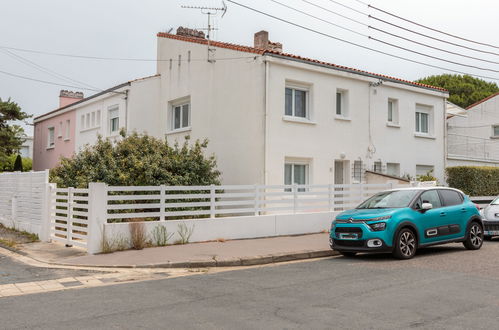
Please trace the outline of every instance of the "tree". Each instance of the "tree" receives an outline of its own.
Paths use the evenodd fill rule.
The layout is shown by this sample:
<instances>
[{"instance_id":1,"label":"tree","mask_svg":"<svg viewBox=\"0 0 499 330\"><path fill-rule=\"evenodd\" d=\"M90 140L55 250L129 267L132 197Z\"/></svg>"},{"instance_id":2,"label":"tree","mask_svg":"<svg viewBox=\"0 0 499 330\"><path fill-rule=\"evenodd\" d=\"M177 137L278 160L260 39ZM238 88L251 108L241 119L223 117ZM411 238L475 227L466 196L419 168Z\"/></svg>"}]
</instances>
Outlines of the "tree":
<instances>
[{"instance_id":1,"label":"tree","mask_svg":"<svg viewBox=\"0 0 499 330\"><path fill-rule=\"evenodd\" d=\"M22 159L21 155L17 155L16 159L15 160L13 170L16 171L22 172L23 170Z\"/></svg>"},{"instance_id":2,"label":"tree","mask_svg":"<svg viewBox=\"0 0 499 330\"><path fill-rule=\"evenodd\" d=\"M431 76L417 80L416 82L444 88L449 91L449 101L461 107L465 108L499 91L499 88L496 83L487 82L487 81L467 75L459 75L443 74L441 75L437 75Z\"/></svg>"},{"instance_id":3,"label":"tree","mask_svg":"<svg viewBox=\"0 0 499 330\"><path fill-rule=\"evenodd\" d=\"M86 188L90 182L104 182L112 186L173 185L202 185L219 184L220 173L216 168L216 161L214 156L207 157L203 154L209 141L196 141L190 146L188 137L182 145L169 145L167 141L136 133L127 136L122 132L122 139L113 142L109 139L104 139L99 136L97 142L93 145L88 145L81 151L76 154L71 158L62 158L59 166L50 171L50 180L62 187L73 187Z\"/></svg>"},{"instance_id":4,"label":"tree","mask_svg":"<svg viewBox=\"0 0 499 330\"><path fill-rule=\"evenodd\" d=\"M19 121L32 117L24 112L22 112L20 107L15 102L11 102L11 100L3 101L0 97L0 164L5 164L8 156L16 153L19 151L20 147L24 141L24 131L20 126L9 124L13 121Z\"/></svg>"}]
</instances>

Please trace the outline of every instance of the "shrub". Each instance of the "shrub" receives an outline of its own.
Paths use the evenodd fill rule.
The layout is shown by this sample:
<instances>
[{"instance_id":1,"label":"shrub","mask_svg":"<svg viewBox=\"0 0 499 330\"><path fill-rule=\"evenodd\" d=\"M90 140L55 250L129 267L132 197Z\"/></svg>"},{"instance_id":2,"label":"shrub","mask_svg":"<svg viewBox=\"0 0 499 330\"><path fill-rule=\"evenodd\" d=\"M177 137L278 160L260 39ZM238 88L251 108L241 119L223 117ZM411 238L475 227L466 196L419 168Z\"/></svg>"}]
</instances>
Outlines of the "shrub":
<instances>
[{"instance_id":1,"label":"shrub","mask_svg":"<svg viewBox=\"0 0 499 330\"><path fill-rule=\"evenodd\" d=\"M459 189L471 196L494 196L499 195L499 167L462 166L457 166L455 167L450 167L446 168L447 182L450 187Z\"/></svg>"},{"instance_id":2,"label":"shrub","mask_svg":"<svg viewBox=\"0 0 499 330\"><path fill-rule=\"evenodd\" d=\"M146 246L147 242L147 236L144 223L136 220L134 221L129 223L130 237L130 242L133 249L140 250L144 248Z\"/></svg>"},{"instance_id":3,"label":"shrub","mask_svg":"<svg viewBox=\"0 0 499 330\"><path fill-rule=\"evenodd\" d=\"M94 145L88 145L71 158L65 158L61 159L60 165L50 171L50 180L62 187L69 187L86 188L89 182L103 182L113 186L141 186L148 185L152 186L167 185L201 185L220 184L220 173L216 168L216 161L214 156L205 157L204 151L207 147L208 141L196 141L190 145L188 136L182 145L176 143L172 146L165 140L159 139L146 135L135 133L127 135L122 131L122 138L114 141L100 137Z\"/></svg>"},{"instance_id":4,"label":"shrub","mask_svg":"<svg viewBox=\"0 0 499 330\"><path fill-rule=\"evenodd\" d=\"M152 233L153 244L157 246L166 246L171 238L174 234L175 233L169 233L167 230L166 226L161 225L157 225L154 229Z\"/></svg>"},{"instance_id":5,"label":"shrub","mask_svg":"<svg viewBox=\"0 0 499 330\"><path fill-rule=\"evenodd\" d=\"M183 244L187 244L189 241L194 229L194 224L193 226L189 228L185 223L182 223L178 225L178 234L180 237L180 241L179 239L178 243Z\"/></svg>"}]
</instances>

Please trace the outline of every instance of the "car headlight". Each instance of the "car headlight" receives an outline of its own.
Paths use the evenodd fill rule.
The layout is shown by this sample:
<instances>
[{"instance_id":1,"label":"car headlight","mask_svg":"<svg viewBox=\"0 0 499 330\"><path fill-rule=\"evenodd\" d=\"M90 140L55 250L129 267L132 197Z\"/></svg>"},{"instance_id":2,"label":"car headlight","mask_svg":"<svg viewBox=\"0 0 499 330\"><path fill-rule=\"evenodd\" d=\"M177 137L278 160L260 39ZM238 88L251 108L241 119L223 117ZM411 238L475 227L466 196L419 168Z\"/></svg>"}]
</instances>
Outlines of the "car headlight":
<instances>
[{"instance_id":1,"label":"car headlight","mask_svg":"<svg viewBox=\"0 0 499 330\"><path fill-rule=\"evenodd\" d=\"M391 218L391 215L386 215L388 216L384 216L375 218L368 219L367 221L373 221L386 220Z\"/></svg>"},{"instance_id":2,"label":"car headlight","mask_svg":"<svg viewBox=\"0 0 499 330\"><path fill-rule=\"evenodd\" d=\"M368 226L372 229L370 230L377 231L382 231L386 229L386 222L378 222L376 223L368 224Z\"/></svg>"}]
</instances>

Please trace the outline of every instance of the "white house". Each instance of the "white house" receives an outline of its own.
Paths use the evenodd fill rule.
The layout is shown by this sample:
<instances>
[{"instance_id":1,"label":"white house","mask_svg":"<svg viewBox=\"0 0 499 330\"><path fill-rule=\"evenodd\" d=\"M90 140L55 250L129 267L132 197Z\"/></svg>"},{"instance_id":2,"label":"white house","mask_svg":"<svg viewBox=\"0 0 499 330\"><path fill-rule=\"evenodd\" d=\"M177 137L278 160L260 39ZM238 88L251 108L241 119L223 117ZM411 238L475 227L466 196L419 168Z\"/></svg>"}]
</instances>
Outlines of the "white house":
<instances>
[{"instance_id":1,"label":"white house","mask_svg":"<svg viewBox=\"0 0 499 330\"><path fill-rule=\"evenodd\" d=\"M448 141L447 154L447 166L471 165L478 166L499 166L499 93L496 93L468 107L464 116L453 116L447 120Z\"/></svg>"},{"instance_id":2,"label":"white house","mask_svg":"<svg viewBox=\"0 0 499 330\"><path fill-rule=\"evenodd\" d=\"M32 136L28 136L24 138L24 142L22 144L19 152L22 157L25 158L33 158L33 138Z\"/></svg>"},{"instance_id":3,"label":"white house","mask_svg":"<svg viewBox=\"0 0 499 330\"><path fill-rule=\"evenodd\" d=\"M176 34L158 33L157 75L152 77L119 86L70 106L76 113L75 150L95 140L98 132L104 136L113 136L122 127L181 142L189 135L192 139L209 139L208 153L215 153L224 184L313 184L365 182L369 178L365 174L365 169L395 177L414 177L432 170L437 178L443 181L445 164L445 103L448 93L444 89L297 56L282 52L282 44L270 42L266 30L254 34L255 43L252 47L208 40L196 31L180 28Z\"/></svg>"},{"instance_id":4,"label":"white house","mask_svg":"<svg viewBox=\"0 0 499 330\"><path fill-rule=\"evenodd\" d=\"M443 89L296 56L281 52L281 44L269 42L267 32L261 31L255 35L254 47L211 41L184 33L179 34L158 33L158 72L161 78L160 115L158 122L170 140L181 140L188 134L194 139L210 138L210 151L216 154L224 182L233 184L348 183L363 181L365 168L397 176L415 176L433 170L438 179L443 181L445 162L445 100L449 93Z\"/></svg>"}]
</instances>

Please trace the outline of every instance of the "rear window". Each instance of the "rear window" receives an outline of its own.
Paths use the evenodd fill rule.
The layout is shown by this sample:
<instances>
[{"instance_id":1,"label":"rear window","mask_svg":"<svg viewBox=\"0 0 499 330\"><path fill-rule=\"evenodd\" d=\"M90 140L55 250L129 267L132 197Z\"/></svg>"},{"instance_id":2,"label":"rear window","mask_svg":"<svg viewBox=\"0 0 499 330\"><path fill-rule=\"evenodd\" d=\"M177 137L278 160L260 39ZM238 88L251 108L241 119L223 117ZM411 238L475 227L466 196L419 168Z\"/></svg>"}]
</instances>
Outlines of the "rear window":
<instances>
[{"instance_id":1,"label":"rear window","mask_svg":"<svg viewBox=\"0 0 499 330\"><path fill-rule=\"evenodd\" d=\"M463 198L461 194L455 191L451 190L440 190L439 192L442 198L442 199L444 206L449 206L461 204L463 202Z\"/></svg>"}]
</instances>

